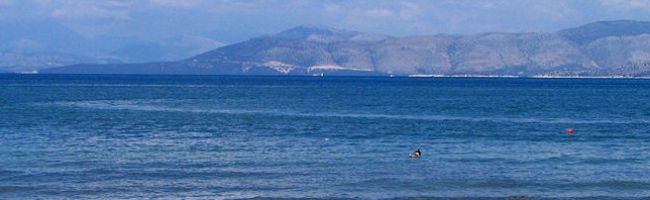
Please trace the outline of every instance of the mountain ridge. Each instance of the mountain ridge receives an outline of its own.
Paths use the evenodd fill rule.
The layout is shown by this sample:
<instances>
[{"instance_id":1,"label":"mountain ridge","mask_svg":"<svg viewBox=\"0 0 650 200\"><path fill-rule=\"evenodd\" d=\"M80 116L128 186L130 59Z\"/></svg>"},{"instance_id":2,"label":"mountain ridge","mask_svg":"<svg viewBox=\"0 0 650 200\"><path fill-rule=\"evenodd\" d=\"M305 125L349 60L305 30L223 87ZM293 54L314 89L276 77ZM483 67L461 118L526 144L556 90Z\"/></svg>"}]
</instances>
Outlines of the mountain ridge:
<instances>
[{"instance_id":1,"label":"mountain ridge","mask_svg":"<svg viewBox=\"0 0 650 200\"><path fill-rule=\"evenodd\" d=\"M36 20L14 21L6 19L0 19L0 42L0 69L20 73L29 73L46 68L65 66L83 63L116 63L133 62L172 61L189 57L224 45L216 40L206 36L186 35L180 35L168 38L145 38L129 36L107 35L84 35L65 25L52 20Z\"/></svg>"},{"instance_id":2,"label":"mountain ridge","mask_svg":"<svg viewBox=\"0 0 650 200\"><path fill-rule=\"evenodd\" d=\"M465 35L434 35L395 37L325 27L299 26L277 33L253 38L246 41L222 47L180 61L119 65L77 65L43 70L42 73L82 73L187 74L264 75L357 75L409 75L424 74L447 75L497 75L520 76L611 76L615 75L638 76L647 76L647 66L650 61L650 22L624 20L596 22L552 33L516 33L494 32Z\"/></svg>"}]
</instances>

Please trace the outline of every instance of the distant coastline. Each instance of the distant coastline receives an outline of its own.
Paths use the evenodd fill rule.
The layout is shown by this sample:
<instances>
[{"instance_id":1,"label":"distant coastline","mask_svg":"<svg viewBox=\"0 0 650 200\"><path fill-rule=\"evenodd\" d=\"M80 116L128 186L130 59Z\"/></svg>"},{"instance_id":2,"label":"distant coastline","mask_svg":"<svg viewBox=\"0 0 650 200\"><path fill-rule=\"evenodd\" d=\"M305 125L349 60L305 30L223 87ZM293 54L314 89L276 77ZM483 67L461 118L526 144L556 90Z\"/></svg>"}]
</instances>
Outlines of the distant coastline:
<instances>
[{"instance_id":1,"label":"distant coastline","mask_svg":"<svg viewBox=\"0 0 650 200\"><path fill-rule=\"evenodd\" d=\"M39 69L39 73L80 74L193 74L216 75L306 75L377 76L385 75L423 77L496 77L505 78L524 77L547 78L627 78L650 77L650 47L644 44L650 39L650 22L642 21L618 20L616 21L600 21L551 33L514 33L494 32L466 35L437 35L402 37L397 37L324 27L299 26L274 34L257 37L246 41L225 46L183 60L140 63L77 64L43 69Z\"/></svg>"},{"instance_id":2,"label":"distant coastline","mask_svg":"<svg viewBox=\"0 0 650 200\"><path fill-rule=\"evenodd\" d=\"M650 79L650 76L639 77L629 76L566 76L544 75L521 76L507 75L481 75L467 74L455 75L433 74L413 74L406 77L417 78L525 78L548 79Z\"/></svg>"},{"instance_id":3,"label":"distant coastline","mask_svg":"<svg viewBox=\"0 0 650 200\"><path fill-rule=\"evenodd\" d=\"M471 74L416 74L404 75L384 74L362 75L329 75L325 73L321 74L297 75L248 75L244 74L240 75L226 74L121 74L99 73L94 74L90 73L31 73L0 72L0 75L68 75L78 75L101 76L228 76L235 77L239 76L246 77L253 77L257 76L262 77L375 77L398 78L415 78L419 79L436 78L497 78L501 79L505 78L510 79L524 78L535 79L650 79L650 76L643 76L639 77L631 76L570 76L548 75L517 76L513 75L493 75Z\"/></svg>"}]
</instances>

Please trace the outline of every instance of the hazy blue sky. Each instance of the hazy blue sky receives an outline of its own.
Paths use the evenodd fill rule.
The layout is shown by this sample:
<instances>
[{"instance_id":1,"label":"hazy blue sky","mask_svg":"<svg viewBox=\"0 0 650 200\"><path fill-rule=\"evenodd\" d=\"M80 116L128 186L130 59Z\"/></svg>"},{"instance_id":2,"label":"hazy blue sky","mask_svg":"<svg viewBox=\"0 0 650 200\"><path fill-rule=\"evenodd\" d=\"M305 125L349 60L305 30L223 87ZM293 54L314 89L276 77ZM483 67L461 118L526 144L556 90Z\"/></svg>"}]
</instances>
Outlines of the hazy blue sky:
<instances>
[{"instance_id":1,"label":"hazy blue sky","mask_svg":"<svg viewBox=\"0 0 650 200\"><path fill-rule=\"evenodd\" d=\"M268 0L233 1L211 0L0 0L0 19L8 21L51 21L61 23L87 36L114 35L159 38L185 34L187 35L206 34L226 42L231 42L263 34L275 32L301 24L318 25L387 34L396 36L447 33L459 33L463 34L490 31L520 32L525 31L553 31L594 21L621 19L650 20L650 0L441 0L415 1L383 1L369 0L347 1L332 0L328 1Z\"/></svg>"}]
</instances>

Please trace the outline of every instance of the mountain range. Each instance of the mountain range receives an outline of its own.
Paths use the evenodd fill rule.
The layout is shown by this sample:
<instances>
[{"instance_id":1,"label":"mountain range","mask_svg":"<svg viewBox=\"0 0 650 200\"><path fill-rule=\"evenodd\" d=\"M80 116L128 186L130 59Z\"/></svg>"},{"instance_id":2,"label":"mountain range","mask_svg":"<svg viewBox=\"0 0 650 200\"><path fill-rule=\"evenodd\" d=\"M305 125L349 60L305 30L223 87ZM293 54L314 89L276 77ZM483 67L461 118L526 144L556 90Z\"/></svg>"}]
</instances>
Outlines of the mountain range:
<instances>
[{"instance_id":1,"label":"mountain range","mask_svg":"<svg viewBox=\"0 0 650 200\"><path fill-rule=\"evenodd\" d=\"M650 76L650 22L620 20L618 21L601 21L551 33L511 33L495 32L467 35L437 35L398 37L344 30L326 27L301 26L277 33L250 39L246 41L225 46L191 57L176 61L127 64L83 64L39 70L40 73L108 74L212 74L235 75L447 75L497 75L520 76L620 76L633 77Z\"/></svg>"},{"instance_id":2,"label":"mountain range","mask_svg":"<svg viewBox=\"0 0 650 200\"><path fill-rule=\"evenodd\" d=\"M92 63L96 64L162 61L171 61L190 57L224 45L220 42L210 37L199 35L183 35L167 38L141 38L111 35L85 36L61 24L51 21L29 21L25 22L7 21L0 21L0 70L24 73L31 73L42 69L84 63Z\"/></svg>"}]
</instances>

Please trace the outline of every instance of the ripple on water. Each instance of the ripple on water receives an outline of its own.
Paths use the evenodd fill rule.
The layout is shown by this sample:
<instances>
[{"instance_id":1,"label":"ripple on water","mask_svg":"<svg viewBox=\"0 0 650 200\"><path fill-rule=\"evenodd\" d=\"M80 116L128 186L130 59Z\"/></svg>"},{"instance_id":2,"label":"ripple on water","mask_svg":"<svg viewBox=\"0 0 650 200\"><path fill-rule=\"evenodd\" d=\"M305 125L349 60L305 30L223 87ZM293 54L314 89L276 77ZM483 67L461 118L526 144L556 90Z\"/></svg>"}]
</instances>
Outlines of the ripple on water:
<instances>
[{"instance_id":1,"label":"ripple on water","mask_svg":"<svg viewBox=\"0 0 650 200\"><path fill-rule=\"evenodd\" d=\"M650 124L650 120L642 119L586 119L564 118L529 118L489 116L491 117L471 116L431 115L406 115L384 114L350 113L343 113L329 112L325 113L269 109L218 109L185 107L185 108L176 106L174 107L165 105L181 101L177 99L173 100L159 99L143 99L139 100L111 100L89 101L59 102L38 105L53 105L75 107L94 109L119 110L147 111L158 112L202 113L241 115L259 115L282 116L325 118L350 118L383 119L417 120L432 121L457 121L480 122L509 123L530 123L553 124Z\"/></svg>"}]
</instances>

